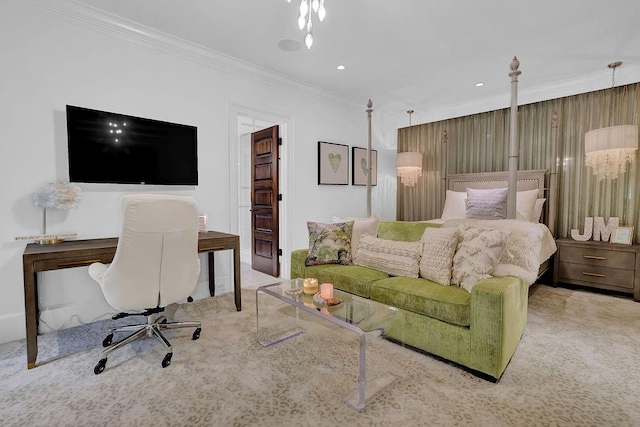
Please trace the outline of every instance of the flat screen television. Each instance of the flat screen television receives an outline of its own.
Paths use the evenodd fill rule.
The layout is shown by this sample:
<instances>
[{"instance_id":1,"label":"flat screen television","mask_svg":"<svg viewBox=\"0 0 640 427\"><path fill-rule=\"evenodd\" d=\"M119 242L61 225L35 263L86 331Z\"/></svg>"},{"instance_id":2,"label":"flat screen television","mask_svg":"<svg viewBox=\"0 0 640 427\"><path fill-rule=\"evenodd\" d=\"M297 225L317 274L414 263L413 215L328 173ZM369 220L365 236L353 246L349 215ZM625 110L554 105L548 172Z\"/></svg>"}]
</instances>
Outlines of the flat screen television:
<instances>
[{"instance_id":1,"label":"flat screen television","mask_svg":"<svg viewBox=\"0 0 640 427\"><path fill-rule=\"evenodd\" d=\"M69 178L71 182L168 185L198 185L197 150L197 127L178 124L66 105L68 142Z\"/></svg>"}]
</instances>

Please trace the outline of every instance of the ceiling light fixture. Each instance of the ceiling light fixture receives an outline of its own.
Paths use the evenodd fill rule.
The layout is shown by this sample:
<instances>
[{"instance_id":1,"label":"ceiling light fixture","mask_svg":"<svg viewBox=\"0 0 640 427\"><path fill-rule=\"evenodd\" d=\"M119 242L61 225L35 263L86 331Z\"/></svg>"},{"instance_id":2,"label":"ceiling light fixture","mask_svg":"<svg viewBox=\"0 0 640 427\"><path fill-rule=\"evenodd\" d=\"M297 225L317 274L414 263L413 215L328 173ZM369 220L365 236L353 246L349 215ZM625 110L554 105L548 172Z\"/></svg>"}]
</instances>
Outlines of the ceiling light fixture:
<instances>
[{"instance_id":1,"label":"ceiling light fixture","mask_svg":"<svg viewBox=\"0 0 640 427\"><path fill-rule=\"evenodd\" d=\"M626 173L627 163L632 163L635 159L638 146L638 125L632 125L612 126L613 120L613 109L616 102L615 81L615 69L623 64L621 60L607 65L612 71L612 87L608 123L608 127L592 130L585 133L585 165L591 167L598 180L606 178L616 179L618 175Z\"/></svg>"},{"instance_id":2,"label":"ceiling light fixture","mask_svg":"<svg viewBox=\"0 0 640 427\"><path fill-rule=\"evenodd\" d=\"M478 82L474 85L477 87L481 87L484 86L484 82Z\"/></svg>"},{"instance_id":3,"label":"ceiling light fixture","mask_svg":"<svg viewBox=\"0 0 640 427\"><path fill-rule=\"evenodd\" d=\"M336 68L341 71L346 69L347 68L343 65L338 65Z\"/></svg>"},{"instance_id":4,"label":"ceiling light fixture","mask_svg":"<svg viewBox=\"0 0 640 427\"><path fill-rule=\"evenodd\" d=\"M324 0L301 0L300 5L300 14L298 18L298 26L301 31L306 27L307 33L305 40L305 44L308 50L313 45L312 24L312 12L316 13L320 22L323 22L326 15L326 10L324 6ZM289 4L291 0L286 0Z\"/></svg>"},{"instance_id":5,"label":"ceiling light fixture","mask_svg":"<svg viewBox=\"0 0 640 427\"><path fill-rule=\"evenodd\" d=\"M402 152L397 154L397 173L400 178L401 182L404 186L414 186L418 183L418 178L422 176L422 166L423 156L421 152ZM414 111L412 110L408 110L409 118L409 127L411 127L411 116Z\"/></svg>"}]
</instances>

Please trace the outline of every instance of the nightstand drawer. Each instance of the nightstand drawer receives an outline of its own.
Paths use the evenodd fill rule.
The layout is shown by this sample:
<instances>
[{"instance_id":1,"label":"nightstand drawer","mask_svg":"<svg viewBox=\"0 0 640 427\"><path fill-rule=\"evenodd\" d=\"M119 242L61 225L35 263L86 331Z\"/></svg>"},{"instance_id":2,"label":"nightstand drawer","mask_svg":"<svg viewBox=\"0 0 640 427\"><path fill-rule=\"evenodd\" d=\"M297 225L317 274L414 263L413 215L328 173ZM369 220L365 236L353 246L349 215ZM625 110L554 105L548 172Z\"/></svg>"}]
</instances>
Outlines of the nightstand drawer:
<instances>
[{"instance_id":1,"label":"nightstand drawer","mask_svg":"<svg viewBox=\"0 0 640 427\"><path fill-rule=\"evenodd\" d=\"M561 263L567 263L582 264L597 267L606 267L620 269L635 270L635 258L636 254L632 252L617 251L613 249L606 249L584 248L575 247L570 250L561 250L559 255Z\"/></svg>"},{"instance_id":2,"label":"nightstand drawer","mask_svg":"<svg viewBox=\"0 0 640 427\"><path fill-rule=\"evenodd\" d=\"M606 285L617 288L632 290L634 289L634 275L632 271L616 268L611 268L592 265L569 263L560 261L558 275L559 281L571 281L586 282L595 284Z\"/></svg>"}]
</instances>

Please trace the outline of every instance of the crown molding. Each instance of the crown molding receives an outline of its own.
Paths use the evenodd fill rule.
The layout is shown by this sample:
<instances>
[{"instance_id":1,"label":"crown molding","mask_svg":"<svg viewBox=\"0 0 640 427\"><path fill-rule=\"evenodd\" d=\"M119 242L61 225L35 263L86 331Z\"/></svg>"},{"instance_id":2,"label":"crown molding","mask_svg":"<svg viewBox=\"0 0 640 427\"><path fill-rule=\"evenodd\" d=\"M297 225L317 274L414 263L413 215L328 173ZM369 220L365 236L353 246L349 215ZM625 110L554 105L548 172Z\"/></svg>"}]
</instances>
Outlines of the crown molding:
<instances>
[{"instance_id":1,"label":"crown molding","mask_svg":"<svg viewBox=\"0 0 640 427\"><path fill-rule=\"evenodd\" d=\"M21 0L24 2L53 14L66 22L137 44L175 57L239 77L281 89L293 91L298 93L302 92L334 107L338 106L350 110L363 107L363 105L335 94L274 72L259 66L224 54L205 47L106 12L73 0Z\"/></svg>"}]
</instances>

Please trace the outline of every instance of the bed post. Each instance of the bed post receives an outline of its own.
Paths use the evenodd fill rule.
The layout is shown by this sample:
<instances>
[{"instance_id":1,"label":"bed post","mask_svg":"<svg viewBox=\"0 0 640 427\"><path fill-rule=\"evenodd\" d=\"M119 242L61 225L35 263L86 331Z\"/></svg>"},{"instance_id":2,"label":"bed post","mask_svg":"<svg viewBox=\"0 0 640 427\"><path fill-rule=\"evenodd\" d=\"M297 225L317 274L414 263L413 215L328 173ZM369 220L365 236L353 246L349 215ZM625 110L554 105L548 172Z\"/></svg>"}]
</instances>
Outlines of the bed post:
<instances>
[{"instance_id":1,"label":"bed post","mask_svg":"<svg viewBox=\"0 0 640 427\"><path fill-rule=\"evenodd\" d=\"M444 130L442 138L441 157L441 177L442 181L441 196L441 207L440 211L442 212L445 203L446 191L448 188L447 178L448 174L448 135L447 130Z\"/></svg>"},{"instance_id":2,"label":"bed post","mask_svg":"<svg viewBox=\"0 0 640 427\"><path fill-rule=\"evenodd\" d=\"M507 210L507 219L516 219L516 214L517 177L518 161L519 155L518 146L517 109L517 93L518 75L522 74L518 69L520 63L515 55L510 65L511 72L508 74L511 78L511 103L510 126L509 163Z\"/></svg>"},{"instance_id":3,"label":"bed post","mask_svg":"<svg viewBox=\"0 0 640 427\"><path fill-rule=\"evenodd\" d=\"M548 215L547 218L547 224L550 231L553 236L556 237L556 209L557 187L557 153L558 131L558 113L554 111L552 118L552 137L550 151L550 167L549 186L547 210Z\"/></svg>"},{"instance_id":4,"label":"bed post","mask_svg":"<svg viewBox=\"0 0 640 427\"><path fill-rule=\"evenodd\" d=\"M367 105L367 111L368 130L367 153L367 181L366 185L367 209L367 217L371 217L371 199L372 173L371 150L371 132L372 106L372 102L369 98Z\"/></svg>"}]
</instances>

